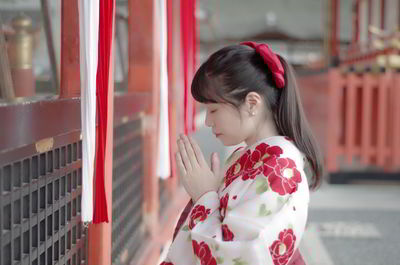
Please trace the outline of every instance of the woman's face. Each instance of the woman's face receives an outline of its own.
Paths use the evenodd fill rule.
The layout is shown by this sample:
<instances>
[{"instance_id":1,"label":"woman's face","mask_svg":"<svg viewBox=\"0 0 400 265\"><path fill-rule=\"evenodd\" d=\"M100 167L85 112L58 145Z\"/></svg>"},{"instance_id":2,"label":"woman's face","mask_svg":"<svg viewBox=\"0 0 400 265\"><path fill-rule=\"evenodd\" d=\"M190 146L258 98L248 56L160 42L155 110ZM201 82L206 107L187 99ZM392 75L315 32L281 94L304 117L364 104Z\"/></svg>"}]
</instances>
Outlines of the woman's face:
<instances>
[{"instance_id":1,"label":"woman's face","mask_svg":"<svg viewBox=\"0 0 400 265\"><path fill-rule=\"evenodd\" d=\"M236 145L242 143L248 137L251 130L251 125L249 122L246 114L242 107L239 107L239 110L235 107L229 104L221 103L209 103L205 104L206 110L206 114L205 125L211 128L214 135L226 146Z\"/></svg>"}]
</instances>

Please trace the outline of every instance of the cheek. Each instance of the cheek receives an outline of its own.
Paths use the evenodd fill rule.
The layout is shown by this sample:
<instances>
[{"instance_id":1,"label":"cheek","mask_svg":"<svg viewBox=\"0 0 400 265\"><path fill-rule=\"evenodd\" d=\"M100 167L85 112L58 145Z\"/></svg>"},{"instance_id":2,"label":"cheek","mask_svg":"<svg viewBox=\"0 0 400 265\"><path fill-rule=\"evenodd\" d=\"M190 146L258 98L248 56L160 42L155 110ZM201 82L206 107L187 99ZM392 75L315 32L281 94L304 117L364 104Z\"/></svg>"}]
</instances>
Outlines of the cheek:
<instances>
[{"instance_id":1,"label":"cheek","mask_svg":"<svg viewBox=\"0 0 400 265\"><path fill-rule=\"evenodd\" d=\"M227 114L222 117L219 117L219 121L218 123L223 130L227 133L233 133L239 129L240 129L240 120L236 117L231 114Z\"/></svg>"},{"instance_id":2,"label":"cheek","mask_svg":"<svg viewBox=\"0 0 400 265\"><path fill-rule=\"evenodd\" d=\"M231 114L228 115L225 115L218 125L222 126L219 128L226 138L230 138L232 140L231 141L235 142L239 141L239 144L244 135L243 126L242 126L240 118L237 117Z\"/></svg>"}]
</instances>

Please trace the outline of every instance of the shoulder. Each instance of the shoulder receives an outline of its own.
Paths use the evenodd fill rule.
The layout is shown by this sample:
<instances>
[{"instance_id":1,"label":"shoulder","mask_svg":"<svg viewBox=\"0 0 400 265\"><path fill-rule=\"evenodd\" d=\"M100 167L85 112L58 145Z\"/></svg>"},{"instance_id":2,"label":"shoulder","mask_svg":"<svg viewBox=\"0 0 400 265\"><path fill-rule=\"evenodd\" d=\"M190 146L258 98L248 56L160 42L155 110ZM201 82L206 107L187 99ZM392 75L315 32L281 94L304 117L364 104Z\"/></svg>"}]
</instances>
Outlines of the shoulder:
<instances>
[{"instance_id":1,"label":"shoulder","mask_svg":"<svg viewBox=\"0 0 400 265\"><path fill-rule=\"evenodd\" d=\"M293 140L285 136L277 136L275 137L267 138L259 144L266 146L264 153L270 154L268 161L265 161L265 164L269 167L274 167L274 174L275 179L283 180L282 183L287 181L290 182L295 181L297 186L299 185L298 189L300 189L302 193L308 193L308 181L307 176L305 171L305 167L307 164L307 160L305 156L301 151L295 144ZM256 148L260 149L260 147L254 147Z\"/></svg>"},{"instance_id":2,"label":"shoulder","mask_svg":"<svg viewBox=\"0 0 400 265\"><path fill-rule=\"evenodd\" d=\"M257 194L264 190L267 186L278 188L282 186L285 190L278 190L280 195L290 193L290 194L297 190L298 185L308 184L304 174L304 166L303 155L293 142L289 138L282 136L274 136L268 138L262 139L241 151L238 158L235 161L227 170L225 174L223 192L231 183L235 184L229 189L234 190L243 190L243 184L252 185L256 188L251 190L255 190ZM268 185L264 183L267 178ZM285 191L290 187L290 191ZM260 183L265 185L260 186Z\"/></svg>"},{"instance_id":3,"label":"shoulder","mask_svg":"<svg viewBox=\"0 0 400 265\"><path fill-rule=\"evenodd\" d=\"M250 151L252 158L261 157L262 161L263 159L268 166L273 164L279 166L281 169L286 168L286 164L291 168L295 168L303 172L307 162L305 155L301 151L295 144L293 140L285 136L274 136L262 140L252 147ZM269 162L266 161L269 160Z\"/></svg>"}]
</instances>

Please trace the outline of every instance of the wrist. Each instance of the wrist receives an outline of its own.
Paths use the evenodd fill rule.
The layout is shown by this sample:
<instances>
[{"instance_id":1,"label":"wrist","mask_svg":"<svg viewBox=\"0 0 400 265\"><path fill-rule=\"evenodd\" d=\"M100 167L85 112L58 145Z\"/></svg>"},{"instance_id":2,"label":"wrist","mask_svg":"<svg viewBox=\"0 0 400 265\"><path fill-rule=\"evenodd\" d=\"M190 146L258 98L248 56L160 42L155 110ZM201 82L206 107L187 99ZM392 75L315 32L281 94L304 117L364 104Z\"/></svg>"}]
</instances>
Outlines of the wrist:
<instances>
[{"instance_id":1,"label":"wrist","mask_svg":"<svg viewBox=\"0 0 400 265\"><path fill-rule=\"evenodd\" d=\"M203 197L207 194L209 193L216 192L215 190L211 190L207 191L201 194L201 195L196 198L192 198L193 204L193 205L195 204Z\"/></svg>"}]
</instances>

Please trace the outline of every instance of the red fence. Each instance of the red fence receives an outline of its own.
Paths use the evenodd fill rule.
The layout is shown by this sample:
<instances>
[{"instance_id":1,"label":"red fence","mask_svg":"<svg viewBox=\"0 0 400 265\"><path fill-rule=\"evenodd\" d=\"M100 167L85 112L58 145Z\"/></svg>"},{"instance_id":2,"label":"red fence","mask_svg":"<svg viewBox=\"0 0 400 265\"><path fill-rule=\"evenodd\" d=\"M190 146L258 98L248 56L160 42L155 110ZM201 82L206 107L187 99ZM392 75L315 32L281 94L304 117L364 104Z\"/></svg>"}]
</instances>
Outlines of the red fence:
<instances>
[{"instance_id":1,"label":"red fence","mask_svg":"<svg viewBox=\"0 0 400 265\"><path fill-rule=\"evenodd\" d=\"M389 71L377 74L367 72L363 73L349 73L341 74L338 70L332 69L329 74L329 117L327 129L328 144L327 161L327 166L329 171L336 171L338 167L337 156L344 155L347 159L347 163L351 163L358 158L363 165L375 165L386 170L394 170L399 168L400 162L400 106L398 101L400 100L400 74L395 72Z\"/></svg>"},{"instance_id":2,"label":"red fence","mask_svg":"<svg viewBox=\"0 0 400 265\"><path fill-rule=\"evenodd\" d=\"M360 73L351 72L341 73L339 69L332 68L324 73L310 76L301 76L300 83L304 104L313 129L324 151L327 170L330 173L345 169L355 170L360 169L375 168L386 171L395 171L400 169L400 73L392 71L377 73L366 72Z\"/></svg>"}]
</instances>

